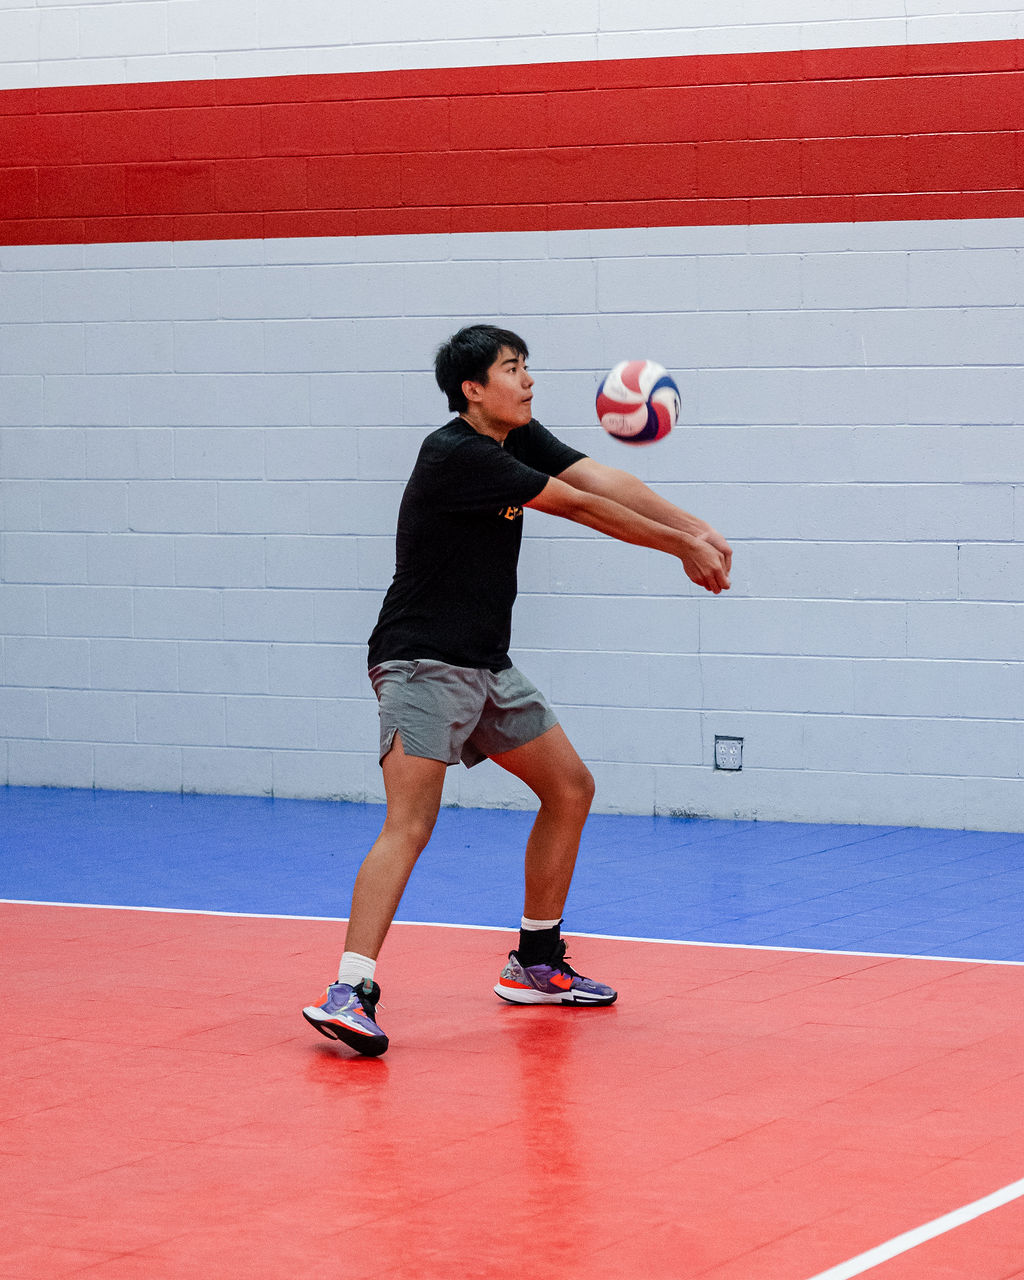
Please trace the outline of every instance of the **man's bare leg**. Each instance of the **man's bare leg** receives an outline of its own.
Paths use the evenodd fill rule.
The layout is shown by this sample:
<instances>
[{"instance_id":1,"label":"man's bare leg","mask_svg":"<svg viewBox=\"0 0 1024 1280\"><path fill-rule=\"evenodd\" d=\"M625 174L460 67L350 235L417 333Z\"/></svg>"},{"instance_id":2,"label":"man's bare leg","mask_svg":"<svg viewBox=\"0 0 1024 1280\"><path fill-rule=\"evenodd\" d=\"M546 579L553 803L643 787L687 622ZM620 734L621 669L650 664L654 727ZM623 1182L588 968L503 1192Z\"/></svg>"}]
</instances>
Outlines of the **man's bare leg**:
<instances>
[{"instance_id":1,"label":"man's bare leg","mask_svg":"<svg viewBox=\"0 0 1024 1280\"><path fill-rule=\"evenodd\" d=\"M345 949L373 959L377 958L415 863L429 840L438 815L447 766L441 761L406 755L400 735L396 733L392 748L382 763L387 805L386 817L380 834L364 860L354 885Z\"/></svg>"},{"instance_id":2,"label":"man's bare leg","mask_svg":"<svg viewBox=\"0 0 1024 1280\"><path fill-rule=\"evenodd\" d=\"M321 1004L308 1006L302 1011L308 1022L324 1035L341 1041L365 1056L378 1056L387 1050L389 1040L376 1021L380 989L370 976L415 862L430 838L440 805L446 766L440 762L406 755L398 734L383 764L387 809L383 829L364 860L356 879L339 982L329 985Z\"/></svg>"},{"instance_id":3,"label":"man's bare leg","mask_svg":"<svg viewBox=\"0 0 1024 1280\"><path fill-rule=\"evenodd\" d=\"M525 865L524 927L519 942L493 990L506 1002L518 1004L551 1004L594 1007L612 1005L618 996L613 988L579 974L565 961L565 945L560 938L560 922L575 865L580 839L594 794L594 780L559 725L527 744L493 759L527 784L542 801L527 844Z\"/></svg>"},{"instance_id":4,"label":"man's bare leg","mask_svg":"<svg viewBox=\"0 0 1024 1280\"><path fill-rule=\"evenodd\" d=\"M581 836L594 795L594 780L560 725L556 725L537 738L521 747L492 757L496 763L523 781L537 796L541 804L526 846L524 916L539 920L561 918L574 869Z\"/></svg>"}]
</instances>

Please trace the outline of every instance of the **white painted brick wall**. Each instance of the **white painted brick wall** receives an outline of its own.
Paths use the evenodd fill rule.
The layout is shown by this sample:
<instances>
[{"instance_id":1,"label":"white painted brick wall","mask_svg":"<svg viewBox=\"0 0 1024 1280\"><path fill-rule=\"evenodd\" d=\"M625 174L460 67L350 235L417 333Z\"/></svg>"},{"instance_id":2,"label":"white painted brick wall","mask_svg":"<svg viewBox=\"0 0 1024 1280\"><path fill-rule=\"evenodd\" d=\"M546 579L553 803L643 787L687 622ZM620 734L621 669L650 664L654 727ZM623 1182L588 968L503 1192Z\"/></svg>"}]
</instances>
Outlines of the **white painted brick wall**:
<instances>
[{"instance_id":1,"label":"white painted brick wall","mask_svg":"<svg viewBox=\"0 0 1024 1280\"><path fill-rule=\"evenodd\" d=\"M959 602L955 604L910 604L907 609L907 641L909 654L927 657L1019 661L1024 659L1024 631L1020 626L1020 602L1006 603Z\"/></svg>"},{"instance_id":2,"label":"white painted brick wall","mask_svg":"<svg viewBox=\"0 0 1024 1280\"><path fill-rule=\"evenodd\" d=\"M124 534L102 535L90 535L85 538L87 572L85 581L94 586L172 586L175 582L175 533L153 534L132 532Z\"/></svg>"},{"instance_id":3,"label":"white painted brick wall","mask_svg":"<svg viewBox=\"0 0 1024 1280\"><path fill-rule=\"evenodd\" d=\"M90 677L89 664L90 642L87 638L64 638L45 636L7 636L5 643L5 680L9 686L45 690L59 687L84 689L89 687Z\"/></svg>"},{"instance_id":4,"label":"white painted brick wall","mask_svg":"<svg viewBox=\"0 0 1024 1280\"><path fill-rule=\"evenodd\" d=\"M226 698L220 694L154 693L136 694L137 732L141 741L157 745L226 745Z\"/></svg>"},{"instance_id":5,"label":"white painted brick wall","mask_svg":"<svg viewBox=\"0 0 1024 1280\"><path fill-rule=\"evenodd\" d=\"M179 662L179 646L171 641L155 641L136 638L97 638L91 640L89 646L91 684L94 689L127 689L174 693L177 689L191 690L188 670L184 661ZM204 666L210 673L217 672L217 689L230 689L223 676L227 650L222 646L211 645ZM180 646L187 651L190 646Z\"/></svg>"},{"instance_id":6,"label":"white painted brick wall","mask_svg":"<svg viewBox=\"0 0 1024 1280\"><path fill-rule=\"evenodd\" d=\"M426 7L411 0L378 0L378 4L355 7L320 0L295 8L258 0L152 0L146 3L89 0L55 7L15 3L0 8L2 87L337 72L396 68L641 57L1020 38L1020 7L1005 0L973 0L953 6L937 0L910 5L847 4L835 15L819 4L764 0L753 13L745 0L721 0L712 7L694 0L563 0L555 7L545 0L524 0L513 11L494 0L450 0L443 6Z\"/></svg>"},{"instance_id":7,"label":"white painted brick wall","mask_svg":"<svg viewBox=\"0 0 1024 1280\"><path fill-rule=\"evenodd\" d=\"M46 597L47 631L51 636L130 636L132 632L133 600L130 588L120 587L99 587L98 586L47 587Z\"/></svg>"},{"instance_id":8,"label":"white painted brick wall","mask_svg":"<svg viewBox=\"0 0 1024 1280\"><path fill-rule=\"evenodd\" d=\"M539 418L599 460L630 467L674 500L714 521L736 543L735 588L727 598L704 598L670 561L530 513L522 563L515 655L552 698L598 779L601 809L1021 829L1024 701L1024 453L1019 432L1024 388L1024 224L1000 218L986 222L877 223L0 248L0 782L381 798L374 707L364 673L365 641L393 568L393 527L401 490L424 433L447 416L429 371L433 348L463 320L490 316L520 330L532 345ZM806 0L712 6L651 0L505 6L458 0L437 12L399 0L359 9L318 3L297 13L259 0L97 3L0 7L0 85L71 84L1022 37L1020 8L1002 3L847 5L839 19ZM604 438L593 421L592 396L604 368L639 354L672 367L684 392L683 424L658 448L633 453ZM450 774L448 798L463 804L528 804L521 785L486 766ZM745 737L745 770L728 776L711 768L715 733Z\"/></svg>"},{"instance_id":9,"label":"white painted brick wall","mask_svg":"<svg viewBox=\"0 0 1024 1280\"><path fill-rule=\"evenodd\" d=\"M204 590L179 587L139 587L134 593L134 635L146 639L201 639L220 640L223 634L223 592L217 589Z\"/></svg>"},{"instance_id":10,"label":"white painted brick wall","mask_svg":"<svg viewBox=\"0 0 1024 1280\"><path fill-rule=\"evenodd\" d=\"M46 533L8 533L3 536L2 559L2 571L6 581L16 583L83 583L87 580L86 561L86 541L82 535Z\"/></svg>"},{"instance_id":11,"label":"white painted brick wall","mask_svg":"<svg viewBox=\"0 0 1024 1280\"><path fill-rule=\"evenodd\" d=\"M273 753L263 750L183 747L180 753L181 785L183 791L201 793L252 794L273 794L274 788ZM310 753L302 753L308 760Z\"/></svg>"},{"instance_id":12,"label":"white painted brick wall","mask_svg":"<svg viewBox=\"0 0 1024 1280\"><path fill-rule=\"evenodd\" d=\"M313 636L315 592L291 589L273 591L229 591L223 593L223 639L230 640L293 642L301 643Z\"/></svg>"},{"instance_id":13,"label":"white painted brick wall","mask_svg":"<svg viewBox=\"0 0 1024 1280\"><path fill-rule=\"evenodd\" d=\"M0 711L6 734L13 738L39 740L47 738L47 692L41 689L0 688Z\"/></svg>"},{"instance_id":14,"label":"white painted brick wall","mask_svg":"<svg viewBox=\"0 0 1024 1280\"><path fill-rule=\"evenodd\" d=\"M91 744L63 742L55 740L12 739L7 742L8 782L14 786L53 786L55 778L60 779L60 785L67 787L90 788L96 785L94 760L96 748Z\"/></svg>"}]
</instances>

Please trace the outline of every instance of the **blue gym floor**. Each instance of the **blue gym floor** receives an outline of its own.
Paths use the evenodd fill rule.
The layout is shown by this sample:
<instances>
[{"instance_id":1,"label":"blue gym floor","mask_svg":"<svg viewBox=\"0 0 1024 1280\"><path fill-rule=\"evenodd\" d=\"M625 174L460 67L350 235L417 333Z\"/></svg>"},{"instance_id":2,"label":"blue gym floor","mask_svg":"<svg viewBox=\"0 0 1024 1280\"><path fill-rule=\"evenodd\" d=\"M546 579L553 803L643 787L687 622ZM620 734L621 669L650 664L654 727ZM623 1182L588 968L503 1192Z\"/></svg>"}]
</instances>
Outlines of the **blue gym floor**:
<instances>
[{"instance_id":1,"label":"blue gym floor","mask_svg":"<svg viewBox=\"0 0 1024 1280\"><path fill-rule=\"evenodd\" d=\"M564 924L572 932L696 942L1024 962L1024 834L864 826L768 823L593 815L588 823ZM255 798L0 787L0 897L9 900L344 918L355 873L384 816L381 806ZM533 814L514 811L444 809L402 901L398 920L512 928L521 914L521 854Z\"/></svg>"}]
</instances>

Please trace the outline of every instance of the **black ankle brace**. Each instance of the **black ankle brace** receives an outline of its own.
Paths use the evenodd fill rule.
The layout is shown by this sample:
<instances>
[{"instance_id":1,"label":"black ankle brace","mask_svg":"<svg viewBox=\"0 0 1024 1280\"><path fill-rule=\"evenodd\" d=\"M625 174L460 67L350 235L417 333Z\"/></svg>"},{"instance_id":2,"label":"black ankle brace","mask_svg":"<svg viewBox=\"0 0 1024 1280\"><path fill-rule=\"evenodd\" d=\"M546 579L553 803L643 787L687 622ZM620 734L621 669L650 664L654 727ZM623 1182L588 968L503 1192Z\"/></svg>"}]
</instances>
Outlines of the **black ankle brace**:
<instances>
[{"instance_id":1,"label":"black ankle brace","mask_svg":"<svg viewBox=\"0 0 1024 1280\"><path fill-rule=\"evenodd\" d=\"M521 929L517 954L524 967L548 962L553 956L560 940L560 924L544 930L529 930Z\"/></svg>"}]
</instances>

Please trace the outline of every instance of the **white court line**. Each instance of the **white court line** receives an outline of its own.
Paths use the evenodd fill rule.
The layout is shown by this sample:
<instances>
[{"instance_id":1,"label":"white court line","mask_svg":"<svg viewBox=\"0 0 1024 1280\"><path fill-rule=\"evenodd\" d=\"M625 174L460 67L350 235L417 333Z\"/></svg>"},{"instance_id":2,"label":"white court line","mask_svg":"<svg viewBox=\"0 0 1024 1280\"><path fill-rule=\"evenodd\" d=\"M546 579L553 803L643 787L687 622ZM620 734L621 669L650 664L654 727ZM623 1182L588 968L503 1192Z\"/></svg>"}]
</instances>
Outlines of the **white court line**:
<instances>
[{"instance_id":1,"label":"white court line","mask_svg":"<svg viewBox=\"0 0 1024 1280\"><path fill-rule=\"evenodd\" d=\"M1024 1178L1000 1190L922 1226L909 1231L846 1262L814 1276L809 1280L850 1280L897 1256L1006 1204L1024 1195Z\"/></svg>"},{"instance_id":2,"label":"white court line","mask_svg":"<svg viewBox=\"0 0 1024 1280\"><path fill-rule=\"evenodd\" d=\"M911 953L877 952L827 948L786 947L775 945L721 942L596 933L571 929L566 932L572 937L684 947L777 952L782 954L833 955L885 960L910 960L1010 967L1024 967L1024 961L994 959L955 955L934 955ZM70 907L88 909L231 917L240 918L346 923L346 917L258 912L241 912L194 908L176 908L123 904L86 903L63 901L10 899L0 898L0 904L17 905ZM430 921L412 921L396 919L394 924L421 927L513 933L518 932L518 926L467 924Z\"/></svg>"}]
</instances>

